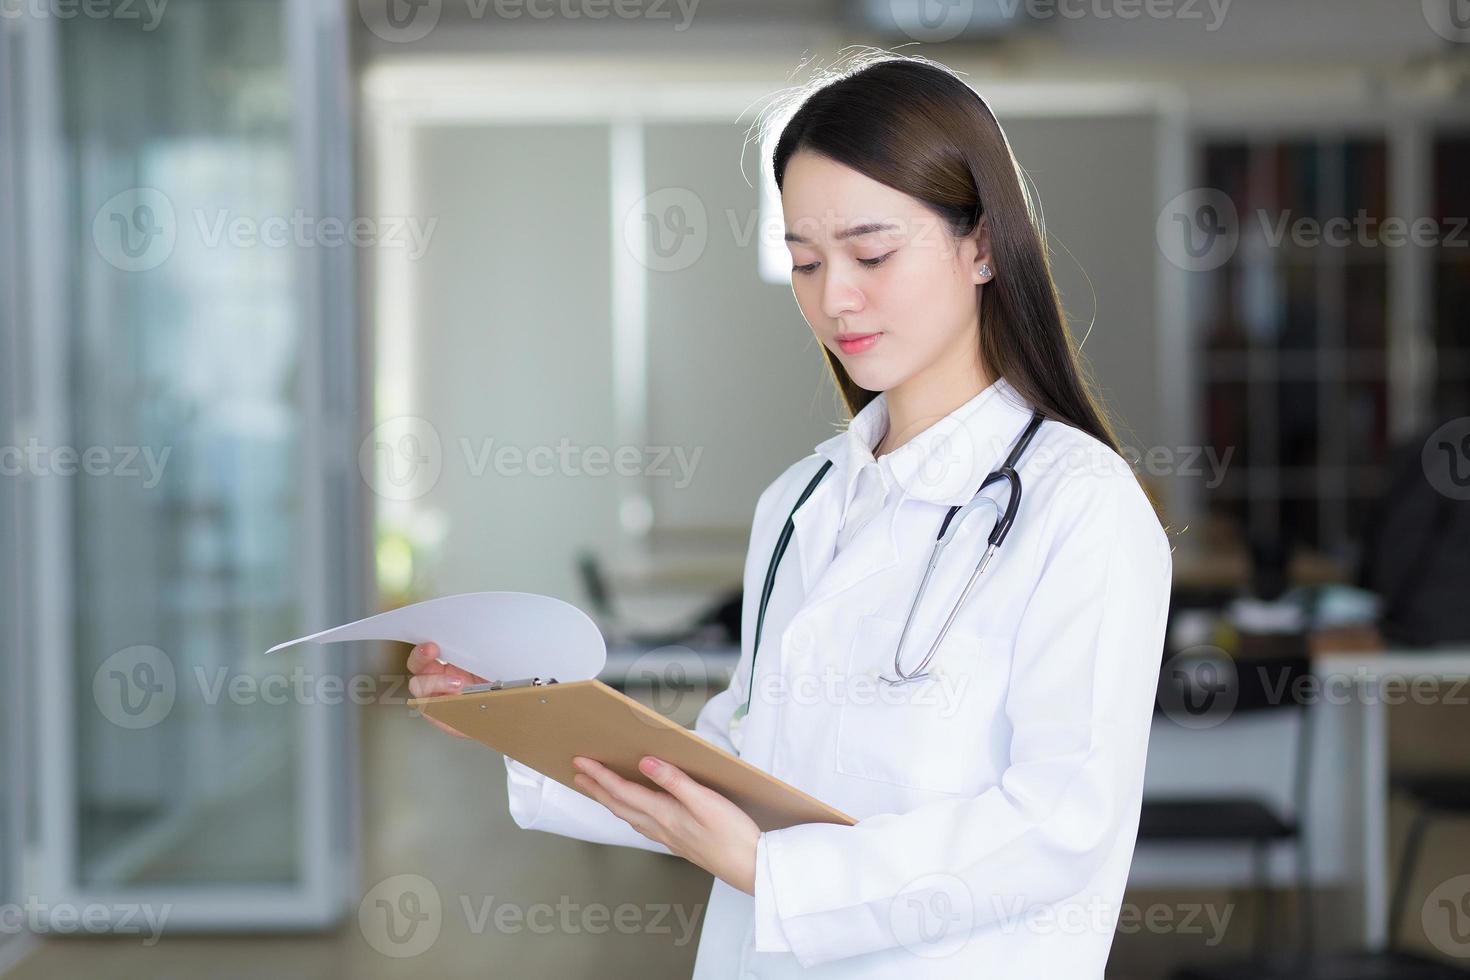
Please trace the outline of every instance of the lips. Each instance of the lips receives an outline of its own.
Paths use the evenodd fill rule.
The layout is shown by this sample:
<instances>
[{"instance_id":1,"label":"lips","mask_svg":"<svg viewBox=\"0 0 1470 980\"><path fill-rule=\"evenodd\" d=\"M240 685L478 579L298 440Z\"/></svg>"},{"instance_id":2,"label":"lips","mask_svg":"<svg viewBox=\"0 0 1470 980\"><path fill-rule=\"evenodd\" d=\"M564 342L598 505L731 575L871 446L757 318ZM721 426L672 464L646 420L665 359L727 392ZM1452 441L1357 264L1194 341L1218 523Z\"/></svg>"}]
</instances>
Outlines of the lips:
<instances>
[{"instance_id":1,"label":"lips","mask_svg":"<svg viewBox=\"0 0 1470 980\"><path fill-rule=\"evenodd\" d=\"M860 353L873 347L881 336L881 331L872 333L854 333L838 334L836 338L838 344L843 353L848 354Z\"/></svg>"}]
</instances>

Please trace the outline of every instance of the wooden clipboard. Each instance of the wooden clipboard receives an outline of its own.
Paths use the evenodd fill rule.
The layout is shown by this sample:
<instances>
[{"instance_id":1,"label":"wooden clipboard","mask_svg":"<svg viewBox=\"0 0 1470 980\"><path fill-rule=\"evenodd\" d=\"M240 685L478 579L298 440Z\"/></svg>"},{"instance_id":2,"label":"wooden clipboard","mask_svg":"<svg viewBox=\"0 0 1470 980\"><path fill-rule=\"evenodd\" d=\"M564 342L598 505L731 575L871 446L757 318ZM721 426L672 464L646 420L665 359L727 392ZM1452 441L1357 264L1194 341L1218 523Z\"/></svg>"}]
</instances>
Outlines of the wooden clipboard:
<instances>
[{"instance_id":1,"label":"wooden clipboard","mask_svg":"<svg viewBox=\"0 0 1470 980\"><path fill-rule=\"evenodd\" d=\"M623 777L657 790L657 786L637 769L639 760L649 754L665 760L739 805L763 831L814 822L854 825L854 819L704 740L696 734L598 680L505 687L497 690L470 690L459 694L409 699L409 706L576 790L571 759L578 755L599 761Z\"/></svg>"}]
</instances>

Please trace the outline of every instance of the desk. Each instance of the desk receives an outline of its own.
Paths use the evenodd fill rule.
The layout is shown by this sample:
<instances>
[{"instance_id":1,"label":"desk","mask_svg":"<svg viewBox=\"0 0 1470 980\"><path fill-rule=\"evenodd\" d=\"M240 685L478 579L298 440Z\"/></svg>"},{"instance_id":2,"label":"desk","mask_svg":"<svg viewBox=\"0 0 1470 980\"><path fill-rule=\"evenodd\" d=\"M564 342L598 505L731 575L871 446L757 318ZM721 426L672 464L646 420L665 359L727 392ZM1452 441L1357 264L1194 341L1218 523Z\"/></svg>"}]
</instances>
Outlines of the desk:
<instances>
[{"instance_id":1,"label":"desk","mask_svg":"<svg viewBox=\"0 0 1470 980\"><path fill-rule=\"evenodd\" d=\"M1335 945L1381 948L1386 940L1390 888L1388 814L1388 706L1415 700L1413 682L1439 683L1437 698L1470 699L1470 648L1369 653L1321 653L1312 658L1318 694L1313 702L1311 773L1306 831L1312 884L1321 891L1316 918L1321 939ZM1296 711L1232 718L1210 730L1186 729L1159 715L1151 732L1145 793L1161 795L1202 795L1236 791L1260 794L1291 813L1291 755L1282 739L1295 737ZM1140 842L1130 875L1131 887L1247 886L1251 879L1247 850L1234 855L1226 848ZM1271 883L1288 887L1296 881L1291 847L1277 844L1268 865Z\"/></svg>"},{"instance_id":2,"label":"desk","mask_svg":"<svg viewBox=\"0 0 1470 980\"><path fill-rule=\"evenodd\" d=\"M614 644L608 647L606 664L597 677L610 686L619 688L630 682L634 684L667 683L688 684L708 681L711 694L728 686L739 657L739 647L732 645L705 646L696 648L679 645L656 647Z\"/></svg>"},{"instance_id":3,"label":"desk","mask_svg":"<svg viewBox=\"0 0 1470 980\"><path fill-rule=\"evenodd\" d=\"M1387 913L1391 888L1388 821L1389 781L1388 748L1388 706L1414 702L1426 689L1438 692L1430 695L1441 703L1470 704L1470 648L1446 648L1433 650L1389 651L1378 654L1352 653L1319 655L1313 665L1320 676L1342 679L1359 695L1343 707L1350 719L1347 729L1357 741L1344 747L1358 763L1356 778L1348 780L1342 805L1357 808L1359 816L1349 823L1357 832L1349 852L1349 876L1362 886L1358 907L1362 922L1361 939L1373 950L1384 947L1388 933Z\"/></svg>"}]
</instances>

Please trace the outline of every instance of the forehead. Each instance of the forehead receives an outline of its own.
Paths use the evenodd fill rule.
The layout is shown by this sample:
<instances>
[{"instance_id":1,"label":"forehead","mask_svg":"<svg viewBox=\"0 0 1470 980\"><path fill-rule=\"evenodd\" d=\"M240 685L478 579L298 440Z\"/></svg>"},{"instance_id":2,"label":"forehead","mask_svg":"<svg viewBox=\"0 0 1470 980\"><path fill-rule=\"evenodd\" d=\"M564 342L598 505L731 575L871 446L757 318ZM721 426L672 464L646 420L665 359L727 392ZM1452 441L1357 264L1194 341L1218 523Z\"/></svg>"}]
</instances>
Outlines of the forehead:
<instances>
[{"instance_id":1,"label":"forehead","mask_svg":"<svg viewBox=\"0 0 1470 980\"><path fill-rule=\"evenodd\" d=\"M893 225L892 229L879 233L886 236L905 236L932 223L935 216L914 198L842 164L810 152L798 152L791 157L784 175L781 198L788 240L813 242L841 242L840 233L873 224Z\"/></svg>"}]
</instances>

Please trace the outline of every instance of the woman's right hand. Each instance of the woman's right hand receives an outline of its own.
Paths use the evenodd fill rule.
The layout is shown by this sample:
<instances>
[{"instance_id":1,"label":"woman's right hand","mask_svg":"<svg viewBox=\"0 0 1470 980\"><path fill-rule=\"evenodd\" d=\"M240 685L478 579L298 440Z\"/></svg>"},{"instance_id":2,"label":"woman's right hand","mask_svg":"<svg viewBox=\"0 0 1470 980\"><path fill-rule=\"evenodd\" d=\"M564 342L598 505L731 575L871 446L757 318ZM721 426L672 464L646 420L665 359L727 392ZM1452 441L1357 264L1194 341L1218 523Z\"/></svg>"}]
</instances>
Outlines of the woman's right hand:
<instances>
[{"instance_id":1,"label":"woman's right hand","mask_svg":"<svg viewBox=\"0 0 1470 980\"><path fill-rule=\"evenodd\" d=\"M407 659L407 667L410 673L409 690L413 697L429 697L458 693L465 685L486 683L485 679L457 667L438 661L439 649L436 643L427 642L413 647ZM443 731L460 738L469 737L435 719L422 715L431 723Z\"/></svg>"}]
</instances>

